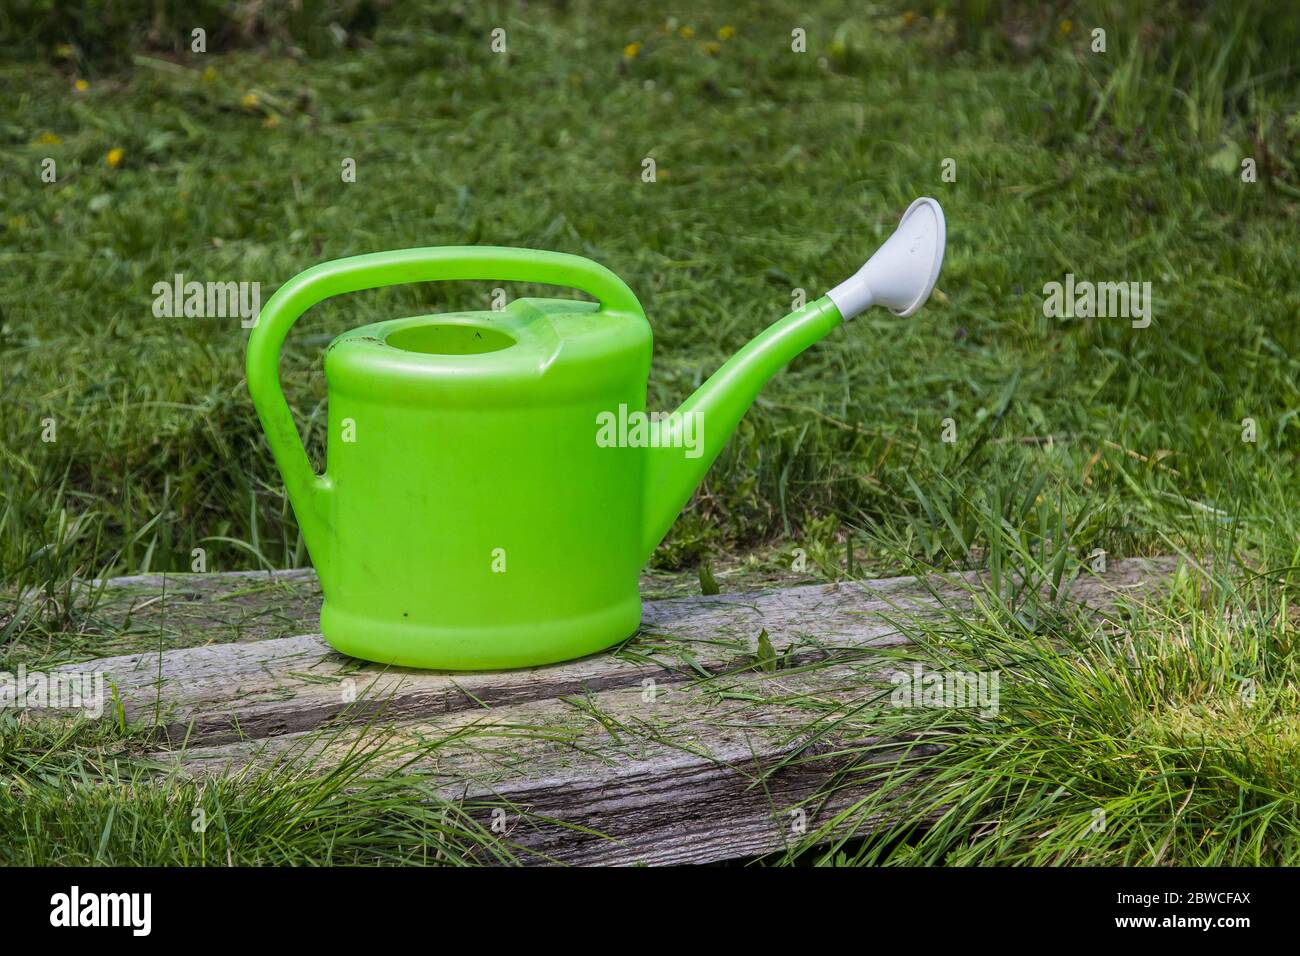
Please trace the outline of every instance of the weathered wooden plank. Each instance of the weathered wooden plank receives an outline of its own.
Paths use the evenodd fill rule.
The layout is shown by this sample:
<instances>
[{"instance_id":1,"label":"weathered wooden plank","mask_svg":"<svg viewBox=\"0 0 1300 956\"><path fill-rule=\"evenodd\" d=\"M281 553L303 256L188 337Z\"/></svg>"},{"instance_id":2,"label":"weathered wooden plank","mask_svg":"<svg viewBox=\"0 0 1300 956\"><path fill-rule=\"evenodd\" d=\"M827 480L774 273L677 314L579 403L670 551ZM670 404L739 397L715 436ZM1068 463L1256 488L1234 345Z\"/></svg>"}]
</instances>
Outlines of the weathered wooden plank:
<instances>
[{"instance_id":1,"label":"weathered wooden plank","mask_svg":"<svg viewBox=\"0 0 1300 956\"><path fill-rule=\"evenodd\" d=\"M670 681L691 674L723 672L753 667L756 637L764 629L792 666L835 656L865 656L903 642L894 620L899 613L923 613L935 606L929 588L936 585L952 600L960 600L967 575L934 585L903 578L647 602L642 631L616 651L558 665L506 672L450 673L387 668L342 657L312 634L246 643L226 643L107 658L66 669L102 671L117 695L128 721L155 723L171 742L209 743L270 736L310 729L335 719L362 720L382 708L385 719L412 718L636 685L647 679ZM1083 575L1074 584L1071 598L1093 607L1105 606L1118 594L1141 590L1166 577L1174 566L1169 558L1113 562L1106 576Z\"/></svg>"},{"instance_id":2,"label":"weathered wooden plank","mask_svg":"<svg viewBox=\"0 0 1300 956\"><path fill-rule=\"evenodd\" d=\"M244 571L201 573L154 573L88 581L83 587L83 593L98 592L98 599L86 624L109 641L102 656L221 643L252 642L311 633L317 629L321 598L320 584L313 568L278 571ZM808 584L807 576L768 568L758 570L743 565L716 569L716 576L729 591L748 591ZM695 575L681 572L646 571L641 577L641 592L646 599L658 599L699 593Z\"/></svg>"},{"instance_id":3,"label":"weathered wooden plank","mask_svg":"<svg viewBox=\"0 0 1300 956\"><path fill-rule=\"evenodd\" d=\"M609 865L697 863L763 854L799 843L799 826L809 829L860 799L863 789L831 787L832 779L859 764L899 761L906 749L924 753L926 746L872 737L847 739L840 733L818 734L848 712L883 706L878 663L819 666L814 671L740 675L648 690L638 685L571 698L540 700L382 727L346 727L330 733L308 732L156 755L164 765L174 758L190 774L318 773L362 749L374 750L373 772L400 766L408 773L429 774L441 796L459 803L485 826L505 825L501 835L523 862ZM881 823L859 815L853 822L865 834Z\"/></svg>"},{"instance_id":4,"label":"weathered wooden plank","mask_svg":"<svg viewBox=\"0 0 1300 956\"><path fill-rule=\"evenodd\" d=\"M459 674L389 669L341 657L310 633L244 643L210 643L202 632L185 637L197 646L112 658L73 667L106 673L131 720L156 723L172 746L153 758L186 774L320 773L357 751L374 752L365 772L410 772L487 823L493 810L505 812L506 840L520 850L524 862L605 863L703 862L780 850L794 838L792 810L802 809L809 828L868 793L860 775L844 787L842 772L869 764L892 766L920 743L873 736L870 708L881 706L883 673L905 638L898 621L935 612L936 596L959 605L975 575L920 581L909 578L647 602L643 630L615 652L548 667L508 672ZM1176 565L1170 558L1113 562L1106 575L1083 574L1073 585L1071 599L1101 610L1125 593L1140 597L1163 584ZM282 594L280 582L247 585L224 580L175 582L189 594L190 627L202 627L203 606L248 600L238 613L258 617ZM764 629L783 659L775 673L756 670L755 641ZM856 707L855 739L821 731ZM230 640L229 619L217 615L215 640ZM309 577L297 574L286 586L313 585ZM881 821L858 820L862 833Z\"/></svg>"},{"instance_id":5,"label":"weathered wooden plank","mask_svg":"<svg viewBox=\"0 0 1300 956\"><path fill-rule=\"evenodd\" d=\"M269 572L242 571L198 574L147 574L88 582L86 590L100 592L88 623L110 637L115 650L170 649L218 643L252 642L313 632L318 626L321 592L314 568Z\"/></svg>"}]
</instances>

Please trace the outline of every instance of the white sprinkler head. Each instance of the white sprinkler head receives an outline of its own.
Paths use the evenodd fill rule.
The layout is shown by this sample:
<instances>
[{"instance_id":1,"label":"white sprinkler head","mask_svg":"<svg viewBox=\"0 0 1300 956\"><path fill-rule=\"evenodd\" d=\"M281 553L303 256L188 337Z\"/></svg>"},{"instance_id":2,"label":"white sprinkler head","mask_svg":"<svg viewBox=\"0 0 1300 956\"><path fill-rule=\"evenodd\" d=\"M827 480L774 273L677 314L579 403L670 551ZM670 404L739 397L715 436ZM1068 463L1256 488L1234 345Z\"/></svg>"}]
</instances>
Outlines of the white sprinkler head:
<instances>
[{"instance_id":1,"label":"white sprinkler head","mask_svg":"<svg viewBox=\"0 0 1300 956\"><path fill-rule=\"evenodd\" d=\"M926 302L935 285L943 262L946 234L945 218L939 203L931 197L917 198L908 208L894 233L872 256L859 271L827 293L846 321L873 305L885 305L901 317L910 316Z\"/></svg>"}]
</instances>

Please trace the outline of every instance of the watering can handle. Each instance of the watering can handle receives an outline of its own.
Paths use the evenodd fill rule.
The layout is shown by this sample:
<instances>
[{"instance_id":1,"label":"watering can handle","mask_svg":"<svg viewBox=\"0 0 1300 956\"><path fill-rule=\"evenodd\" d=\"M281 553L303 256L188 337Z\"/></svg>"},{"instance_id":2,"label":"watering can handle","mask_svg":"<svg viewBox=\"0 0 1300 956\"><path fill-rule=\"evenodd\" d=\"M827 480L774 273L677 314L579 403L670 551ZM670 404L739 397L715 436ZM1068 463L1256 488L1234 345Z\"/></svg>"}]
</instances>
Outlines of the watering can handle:
<instances>
[{"instance_id":1,"label":"watering can handle","mask_svg":"<svg viewBox=\"0 0 1300 956\"><path fill-rule=\"evenodd\" d=\"M492 280L529 282L575 288L599 300L601 311L642 315L638 301L626 284L608 269L580 256L521 248L470 246L416 248L363 255L321 263L300 273L278 289L261 310L248 342L246 372L251 396L315 563L322 564L326 516L320 504L330 486L328 478L314 474L279 383L279 355L292 324L313 305L336 295L397 284L452 280Z\"/></svg>"}]
</instances>

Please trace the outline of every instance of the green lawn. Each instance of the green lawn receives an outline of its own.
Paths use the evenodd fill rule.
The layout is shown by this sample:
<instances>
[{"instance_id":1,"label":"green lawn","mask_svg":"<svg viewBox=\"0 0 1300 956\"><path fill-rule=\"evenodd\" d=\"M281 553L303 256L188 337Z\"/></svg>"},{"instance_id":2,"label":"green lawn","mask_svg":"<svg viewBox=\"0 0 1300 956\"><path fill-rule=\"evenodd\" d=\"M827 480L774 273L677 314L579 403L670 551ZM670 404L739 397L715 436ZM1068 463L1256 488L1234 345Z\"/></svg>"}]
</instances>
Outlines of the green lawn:
<instances>
[{"instance_id":1,"label":"green lawn","mask_svg":"<svg viewBox=\"0 0 1300 956\"><path fill-rule=\"evenodd\" d=\"M947 747L922 795L881 790L905 818L953 805L942 824L831 855L840 861L1300 863L1298 651L1289 607L1296 594L1300 226L1300 95L1294 62L1300 19L1257 4L1162 3L1146 14L1125 3L852 5L771 1L739 13L733 3L690 4L690 16L620 4L402 4L336 41L315 21L301 51L287 40L297 24L195 55L137 36L110 60L48 42L49 28L0 64L0 582L0 670L93 657L99 640L67 586L72 577L187 569L198 546L214 570L302 565L308 559L243 384L244 330L236 319L155 318L152 285L172 278L261 282L263 302L287 278L323 259L406 246L475 243L540 247L587 255L617 271L640 297L656 333L650 407L669 410L749 337L788 311L796 288L815 298L859 266L915 195L936 196L947 211L949 248L935 299L907 321L876 309L814 347L769 386L654 559L662 567L781 561L803 546L826 577L999 564L1029 568L1109 556L1181 552L1217 568L1212 587L1184 581L1162 606L1137 610L1122 636L990 595L987 616L954 620L927 636L978 670L1026 659L1039 679L1007 692L1000 719L943 725ZM125 789L60 790L78 776L139 774L103 727L64 742L21 727L0 717L0 862L23 860L19 834L63 828L67 861L163 859L166 793L130 809L153 838L99 845L95 822ZM392 316L487 305L491 283L393 288L330 301L297 325L284 364L285 387L314 457L323 458L323 346L343 329ZM1044 286L1070 273L1083 281L1152 283L1152 319L1045 317ZM1038 814L1064 803L1085 824L1098 805L1115 821L1100 839L1042 838ZM230 797L242 806L289 799L269 785ZM282 859L312 859L317 835L301 835ZM402 800L392 782L374 798L380 816ZM353 860L384 858L361 836ZM506 30L507 53L490 50L493 29ZM1095 27L1106 28L1107 52L1091 52ZM1254 159L1258 181L1242 182L1241 159ZM806 31L807 53L791 51L793 29ZM656 160L657 182L641 180L646 157ZM53 159L58 181L42 183L43 160Z\"/></svg>"}]
</instances>

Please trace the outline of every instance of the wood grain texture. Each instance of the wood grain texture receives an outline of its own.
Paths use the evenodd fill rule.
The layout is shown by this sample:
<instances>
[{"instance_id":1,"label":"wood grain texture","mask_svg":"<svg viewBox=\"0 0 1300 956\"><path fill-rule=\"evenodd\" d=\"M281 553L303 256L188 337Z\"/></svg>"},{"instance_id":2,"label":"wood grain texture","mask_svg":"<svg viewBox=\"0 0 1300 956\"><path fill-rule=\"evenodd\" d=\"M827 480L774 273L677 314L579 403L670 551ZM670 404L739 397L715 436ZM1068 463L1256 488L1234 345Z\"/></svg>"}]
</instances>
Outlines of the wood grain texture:
<instances>
[{"instance_id":1,"label":"wood grain texture","mask_svg":"<svg viewBox=\"0 0 1300 956\"><path fill-rule=\"evenodd\" d=\"M698 863L752 856L792 847L831 815L852 810L870 766L896 764L906 755L930 752L925 743L846 734L840 728L845 714L857 714L859 724L888 702L880 665L862 662L821 667L809 672L743 673L707 681L613 689L595 693L451 713L435 719L339 727L330 732L310 731L154 755L162 764L173 759L186 774L316 774L364 751L372 762L366 772L395 771L427 775L440 795L489 828L497 812L502 838L521 862L581 864ZM842 826L869 830L880 822L851 811Z\"/></svg>"},{"instance_id":2,"label":"wood grain texture","mask_svg":"<svg viewBox=\"0 0 1300 956\"><path fill-rule=\"evenodd\" d=\"M459 673L409 670L356 661L334 652L316 633L245 643L224 643L128 655L68 666L65 670L102 671L117 695L127 721L152 723L170 742L210 743L308 730L336 719L365 720L381 709L387 719L410 718L640 684L645 678L663 681L753 666L758 634L764 630L793 666L835 656L859 656L905 642L896 620L935 608L934 589L952 603L963 600L962 583L973 575L921 583L910 577L733 594L646 601L641 632L615 650L568 663L515 671ZM1069 598L1094 608L1104 608L1119 594L1138 591L1166 577L1174 567L1169 559L1136 559L1113 563L1105 576L1086 575L1075 581ZM274 601L282 592L269 587L259 592ZM196 614L195 628L201 628L202 614Z\"/></svg>"},{"instance_id":3,"label":"wood grain texture","mask_svg":"<svg viewBox=\"0 0 1300 956\"><path fill-rule=\"evenodd\" d=\"M302 621L314 615L318 592L310 574L292 571L290 578L209 575L167 582L186 596L185 646L70 665L68 670L104 672L130 721L155 727L162 748L152 755L160 768L194 776L320 773L360 753L369 754L368 772L407 772L487 825L495 819L522 862L575 864L696 863L753 856L787 847L835 813L849 814L840 824L866 832L882 824L851 812L877 776L930 746L923 741L885 738L872 724L873 709L887 706L886 676L911 624L968 600L975 574L926 579L903 578L647 601L641 631L613 651L558 665L506 672L454 673L394 669L344 658L311 633L247 641L232 638L227 607L255 620ZM1071 584L1068 599L1102 613L1126 595L1140 600L1162 587L1177 566L1171 558L1114 561L1104 575L1082 574ZM779 668L761 668L756 657L758 636L765 630L780 659ZM107 585L138 593L158 583L139 578Z\"/></svg>"}]
</instances>

